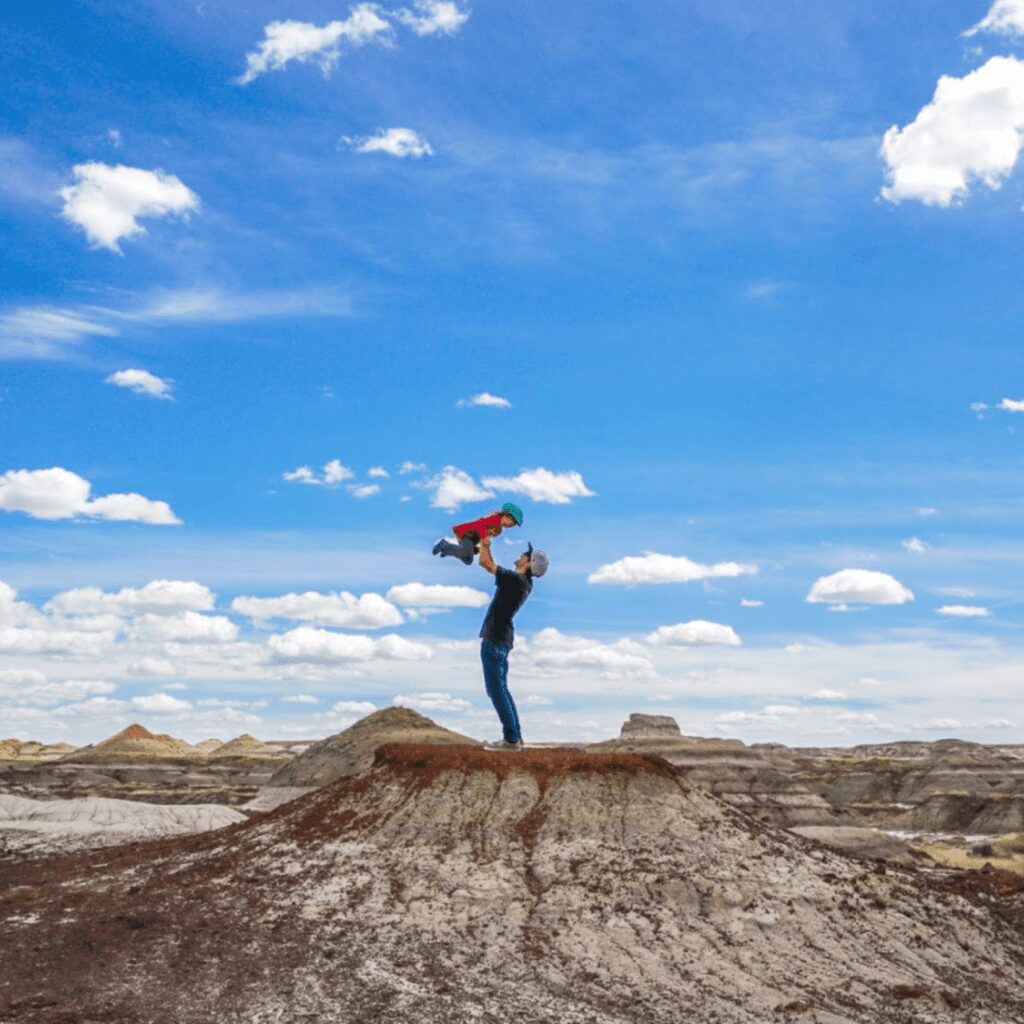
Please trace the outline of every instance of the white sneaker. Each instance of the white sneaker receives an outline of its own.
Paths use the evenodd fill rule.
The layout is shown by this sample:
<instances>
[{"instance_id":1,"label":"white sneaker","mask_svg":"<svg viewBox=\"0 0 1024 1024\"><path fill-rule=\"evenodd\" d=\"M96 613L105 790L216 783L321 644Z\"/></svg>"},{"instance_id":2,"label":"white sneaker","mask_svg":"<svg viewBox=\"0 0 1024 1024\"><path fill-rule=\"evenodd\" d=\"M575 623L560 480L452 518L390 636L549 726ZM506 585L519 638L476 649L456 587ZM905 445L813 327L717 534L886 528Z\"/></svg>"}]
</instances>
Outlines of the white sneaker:
<instances>
[{"instance_id":1,"label":"white sneaker","mask_svg":"<svg viewBox=\"0 0 1024 1024\"><path fill-rule=\"evenodd\" d=\"M498 742L485 744L484 749L490 751L520 751L525 747L521 740L517 742L511 743L503 740Z\"/></svg>"}]
</instances>

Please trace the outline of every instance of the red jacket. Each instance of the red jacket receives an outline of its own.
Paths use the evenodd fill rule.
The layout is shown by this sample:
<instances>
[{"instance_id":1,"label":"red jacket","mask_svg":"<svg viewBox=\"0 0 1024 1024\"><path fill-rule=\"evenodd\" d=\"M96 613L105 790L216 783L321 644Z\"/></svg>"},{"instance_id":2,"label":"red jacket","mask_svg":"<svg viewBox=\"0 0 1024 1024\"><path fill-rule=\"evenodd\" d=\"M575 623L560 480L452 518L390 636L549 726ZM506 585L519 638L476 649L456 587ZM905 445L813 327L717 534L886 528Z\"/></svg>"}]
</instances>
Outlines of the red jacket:
<instances>
[{"instance_id":1,"label":"red jacket","mask_svg":"<svg viewBox=\"0 0 1024 1024\"><path fill-rule=\"evenodd\" d=\"M461 540L466 534L475 533L478 540L488 535L492 527L501 527L501 513L495 513L477 520L453 526L453 533Z\"/></svg>"}]
</instances>

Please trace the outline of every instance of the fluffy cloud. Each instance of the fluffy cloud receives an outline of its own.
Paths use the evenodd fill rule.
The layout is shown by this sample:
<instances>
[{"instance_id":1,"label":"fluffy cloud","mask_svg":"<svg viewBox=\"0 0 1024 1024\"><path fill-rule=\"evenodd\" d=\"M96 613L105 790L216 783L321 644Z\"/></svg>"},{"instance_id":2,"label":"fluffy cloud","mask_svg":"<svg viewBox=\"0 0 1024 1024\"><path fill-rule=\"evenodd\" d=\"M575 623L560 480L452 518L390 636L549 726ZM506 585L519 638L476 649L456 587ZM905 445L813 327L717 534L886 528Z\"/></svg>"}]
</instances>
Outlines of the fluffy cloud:
<instances>
[{"instance_id":1,"label":"fluffy cloud","mask_svg":"<svg viewBox=\"0 0 1024 1024\"><path fill-rule=\"evenodd\" d=\"M262 598L241 596L234 599L231 606L232 610L258 621L263 621L277 618L311 622L328 626L375 629L400 624L404 621L400 610L386 598L374 593L366 593L357 597L349 592L321 593L311 591L301 594L293 593L271 598Z\"/></svg>"},{"instance_id":2,"label":"fluffy cloud","mask_svg":"<svg viewBox=\"0 0 1024 1024\"><path fill-rule=\"evenodd\" d=\"M395 706L406 707L422 711L435 712L461 712L469 710L472 706L470 702L459 698L454 698L448 693L426 692L414 695L397 695L392 702Z\"/></svg>"},{"instance_id":3,"label":"fluffy cloud","mask_svg":"<svg viewBox=\"0 0 1024 1024\"><path fill-rule=\"evenodd\" d=\"M355 137L343 136L341 140L352 148L355 152L364 154L375 153L382 153L401 158L417 158L433 155L433 150L429 142L414 130L406 127L394 127L380 130L374 135L365 137Z\"/></svg>"},{"instance_id":4,"label":"fluffy cloud","mask_svg":"<svg viewBox=\"0 0 1024 1024\"><path fill-rule=\"evenodd\" d=\"M437 34L454 35L470 17L470 13L451 0L415 0L413 10L403 9L396 12L395 17L410 28L416 34L422 36Z\"/></svg>"},{"instance_id":5,"label":"fluffy cloud","mask_svg":"<svg viewBox=\"0 0 1024 1024\"><path fill-rule=\"evenodd\" d=\"M1024 412L1024 399L1016 400L1005 398L999 402L998 408L1004 411L1015 412Z\"/></svg>"},{"instance_id":6,"label":"fluffy cloud","mask_svg":"<svg viewBox=\"0 0 1024 1024\"><path fill-rule=\"evenodd\" d=\"M319 703L319 698L309 694L298 694L294 695L286 695L281 697L280 700L285 703L292 703L313 705Z\"/></svg>"},{"instance_id":7,"label":"fluffy cloud","mask_svg":"<svg viewBox=\"0 0 1024 1024\"><path fill-rule=\"evenodd\" d=\"M61 190L60 195L65 200L62 212L65 219L83 229L94 248L104 248L120 253L119 241L146 233L138 219L188 214L199 209L199 198L181 180L158 169L153 171L119 165L113 166L92 162L73 166L74 183Z\"/></svg>"},{"instance_id":8,"label":"fluffy cloud","mask_svg":"<svg viewBox=\"0 0 1024 1024\"><path fill-rule=\"evenodd\" d=\"M67 700L79 700L96 695L108 694L117 689L115 685L106 681L74 680L51 681L38 671L33 670L15 671L0 671L0 699L18 704L35 705L55 705Z\"/></svg>"},{"instance_id":9,"label":"fluffy cloud","mask_svg":"<svg viewBox=\"0 0 1024 1024\"><path fill-rule=\"evenodd\" d=\"M52 712L56 716L77 718L82 717L95 717L120 716L129 705L126 701L101 696L90 698L85 701L60 706Z\"/></svg>"},{"instance_id":10,"label":"fluffy cloud","mask_svg":"<svg viewBox=\"0 0 1024 1024\"><path fill-rule=\"evenodd\" d=\"M981 606L972 606L956 604L940 606L937 610L938 614L949 617L970 618L981 618L990 617L991 613L989 609Z\"/></svg>"},{"instance_id":11,"label":"fluffy cloud","mask_svg":"<svg viewBox=\"0 0 1024 1024\"><path fill-rule=\"evenodd\" d=\"M350 494L357 499L365 499L379 494L381 489L379 485L375 484L363 484L359 485L350 485L348 489Z\"/></svg>"},{"instance_id":12,"label":"fluffy cloud","mask_svg":"<svg viewBox=\"0 0 1024 1024\"><path fill-rule=\"evenodd\" d=\"M931 103L921 109L914 121L902 129L894 125L884 135L881 152L888 166L887 183L880 193L894 204L909 198L944 207L965 199L975 181L996 190L1014 169L1024 139L1024 61L1011 57L992 57L986 64L961 78L942 76L939 80Z\"/></svg>"},{"instance_id":13,"label":"fluffy cloud","mask_svg":"<svg viewBox=\"0 0 1024 1024\"><path fill-rule=\"evenodd\" d=\"M920 539L916 537L901 541L901 546L907 551L911 553L920 554L924 553L927 549L927 545Z\"/></svg>"},{"instance_id":14,"label":"fluffy cloud","mask_svg":"<svg viewBox=\"0 0 1024 1024\"><path fill-rule=\"evenodd\" d=\"M123 588L116 592L105 592L97 588L80 588L59 593L44 605L45 610L65 615L94 615L108 613L119 615L132 615L148 613L170 615L188 611L208 611L214 607L214 595L210 589L194 581L154 580L140 588Z\"/></svg>"},{"instance_id":15,"label":"fluffy cloud","mask_svg":"<svg viewBox=\"0 0 1024 1024\"><path fill-rule=\"evenodd\" d=\"M514 477L488 477L482 481L486 487L525 495L534 501L556 504L568 504L576 497L594 496L595 492L588 490L580 473L573 471L556 473L541 467L531 470L524 470Z\"/></svg>"},{"instance_id":16,"label":"fluffy cloud","mask_svg":"<svg viewBox=\"0 0 1024 1024\"><path fill-rule=\"evenodd\" d=\"M604 679L623 675L646 676L654 674L653 665L643 647L630 639L622 639L612 644L605 644L583 637L564 634L554 627L547 627L533 637L529 647L529 655L532 666L543 673L579 670L597 670Z\"/></svg>"},{"instance_id":17,"label":"fluffy cloud","mask_svg":"<svg viewBox=\"0 0 1024 1024\"><path fill-rule=\"evenodd\" d=\"M406 460L399 467L398 471L400 475L405 475L416 472L425 472L427 468L426 464L414 462Z\"/></svg>"},{"instance_id":18,"label":"fluffy cloud","mask_svg":"<svg viewBox=\"0 0 1024 1024\"><path fill-rule=\"evenodd\" d=\"M326 76L338 62L342 43L355 48L373 42L385 42L391 34L391 25L380 16L378 7L372 3L361 3L351 9L349 17L343 20L334 20L321 27L308 22L292 21L280 21L267 24L264 29L265 37L256 50L246 55L246 71L235 81L239 84L248 84L267 71L280 70L293 61L300 63L315 62Z\"/></svg>"},{"instance_id":19,"label":"fluffy cloud","mask_svg":"<svg viewBox=\"0 0 1024 1024\"><path fill-rule=\"evenodd\" d=\"M157 376L145 370L137 369L128 369L114 372L105 378L105 382L131 391L136 394L145 395L160 399L172 400L172 381Z\"/></svg>"},{"instance_id":20,"label":"fluffy cloud","mask_svg":"<svg viewBox=\"0 0 1024 1024\"><path fill-rule=\"evenodd\" d=\"M817 690L808 695L808 699L819 701L843 701L847 699L846 694L840 691L825 688Z\"/></svg>"},{"instance_id":21,"label":"fluffy cloud","mask_svg":"<svg viewBox=\"0 0 1024 1024\"><path fill-rule=\"evenodd\" d=\"M390 475L384 467L377 466L372 468L368 471L368 475L372 478L389 478Z\"/></svg>"},{"instance_id":22,"label":"fluffy cloud","mask_svg":"<svg viewBox=\"0 0 1024 1024\"><path fill-rule=\"evenodd\" d=\"M987 15L978 23L963 33L967 38L980 33L990 33L1016 37L1024 36L1024 0L996 0Z\"/></svg>"},{"instance_id":23,"label":"fluffy cloud","mask_svg":"<svg viewBox=\"0 0 1024 1024\"><path fill-rule=\"evenodd\" d=\"M168 677L178 674L173 664L169 660L153 657L143 657L137 661L130 663L127 668L127 674L131 676L152 677ZM176 684L179 688L184 688L184 684Z\"/></svg>"},{"instance_id":24,"label":"fluffy cloud","mask_svg":"<svg viewBox=\"0 0 1024 1024\"><path fill-rule=\"evenodd\" d=\"M512 408L511 402L506 398L490 394L489 392L482 392L467 399L461 399L456 402L457 407L479 407Z\"/></svg>"},{"instance_id":25,"label":"fluffy cloud","mask_svg":"<svg viewBox=\"0 0 1024 1024\"><path fill-rule=\"evenodd\" d=\"M831 575L819 578L813 585L805 600L812 603L888 605L901 605L914 599L913 593L891 575L878 571L859 569L845 569Z\"/></svg>"},{"instance_id":26,"label":"fluffy cloud","mask_svg":"<svg viewBox=\"0 0 1024 1024\"><path fill-rule=\"evenodd\" d=\"M430 502L431 506L450 512L456 511L461 504L493 497L493 492L481 486L467 473L456 467L449 465L427 482L426 486L434 491Z\"/></svg>"},{"instance_id":27,"label":"fluffy cloud","mask_svg":"<svg viewBox=\"0 0 1024 1024\"><path fill-rule=\"evenodd\" d=\"M428 609L441 609L461 607L477 608L486 605L491 597L485 592L467 586L429 585L415 582L391 587L385 595L387 599L405 607Z\"/></svg>"},{"instance_id":28,"label":"fluffy cloud","mask_svg":"<svg viewBox=\"0 0 1024 1024\"><path fill-rule=\"evenodd\" d=\"M742 607L751 608L763 607L764 602L760 600L744 598L740 600L740 604Z\"/></svg>"},{"instance_id":29,"label":"fluffy cloud","mask_svg":"<svg viewBox=\"0 0 1024 1024\"><path fill-rule=\"evenodd\" d=\"M90 500L91 485L88 481L74 473L59 467L40 470L9 470L0 477L0 509L25 513L34 518L48 520L70 519L79 516L118 521L135 521L155 525L177 525L181 522L174 514L166 502L150 500L134 493L114 494Z\"/></svg>"},{"instance_id":30,"label":"fluffy cloud","mask_svg":"<svg viewBox=\"0 0 1024 1024\"><path fill-rule=\"evenodd\" d=\"M692 621L670 626L662 626L646 636L647 643L677 646L708 646L713 645L740 646L741 640L732 627L703 620L692 620Z\"/></svg>"},{"instance_id":31,"label":"fluffy cloud","mask_svg":"<svg viewBox=\"0 0 1024 1024\"><path fill-rule=\"evenodd\" d=\"M164 693L160 692L154 694L132 697L131 704L136 708L149 714L181 714L192 710L192 705L187 701L176 698Z\"/></svg>"},{"instance_id":32,"label":"fluffy cloud","mask_svg":"<svg viewBox=\"0 0 1024 1024\"><path fill-rule=\"evenodd\" d=\"M366 715L378 710L377 706L371 702L367 701L355 701L346 700L335 703L330 709L330 714L337 715Z\"/></svg>"},{"instance_id":33,"label":"fluffy cloud","mask_svg":"<svg viewBox=\"0 0 1024 1024\"><path fill-rule=\"evenodd\" d=\"M171 642L186 643L229 643L238 637L238 627L224 616L208 616L190 610L176 615L145 614L133 620L129 631L132 639L163 643Z\"/></svg>"},{"instance_id":34,"label":"fluffy cloud","mask_svg":"<svg viewBox=\"0 0 1024 1024\"><path fill-rule=\"evenodd\" d=\"M366 662L378 657L397 660L427 660L433 653L428 646L412 642L393 634L376 639L361 635L344 634L306 626L268 638L267 648L273 660L286 663L339 664L350 662Z\"/></svg>"},{"instance_id":35,"label":"fluffy cloud","mask_svg":"<svg viewBox=\"0 0 1024 1024\"><path fill-rule=\"evenodd\" d=\"M110 632L97 632L44 628L10 628L0 630L0 653L26 655L24 654L62 655L74 658L86 658L97 657L110 648L114 643L115 635Z\"/></svg>"},{"instance_id":36,"label":"fluffy cloud","mask_svg":"<svg viewBox=\"0 0 1024 1024\"><path fill-rule=\"evenodd\" d=\"M310 466L301 466L294 470L283 474L282 479L288 482L297 482L310 485L324 485L331 486L353 477L354 473L351 469L343 465L337 458L329 462L322 467L322 476L318 476Z\"/></svg>"},{"instance_id":37,"label":"fluffy cloud","mask_svg":"<svg viewBox=\"0 0 1024 1024\"><path fill-rule=\"evenodd\" d=\"M588 583L627 585L646 583L662 584L684 582L721 577L726 578L758 573L757 566L732 562L709 564L697 563L684 556L672 556L646 551L642 556L630 556L613 563L604 565L588 576Z\"/></svg>"}]
</instances>

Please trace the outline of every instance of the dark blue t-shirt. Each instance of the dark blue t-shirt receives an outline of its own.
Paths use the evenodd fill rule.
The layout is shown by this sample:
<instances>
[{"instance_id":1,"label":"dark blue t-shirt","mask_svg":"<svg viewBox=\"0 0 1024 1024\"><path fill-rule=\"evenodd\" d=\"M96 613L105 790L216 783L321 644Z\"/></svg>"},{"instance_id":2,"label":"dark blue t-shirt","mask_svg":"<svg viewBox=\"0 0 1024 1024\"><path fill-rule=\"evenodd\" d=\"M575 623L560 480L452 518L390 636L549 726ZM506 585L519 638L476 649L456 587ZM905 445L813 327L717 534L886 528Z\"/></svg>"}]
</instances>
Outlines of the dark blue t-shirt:
<instances>
[{"instance_id":1,"label":"dark blue t-shirt","mask_svg":"<svg viewBox=\"0 0 1024 1024\"><path fill-rule=\"evenodd\" d=\"M498 566L495 576L496 591L489 607L479 634L481 638L489 640L512 649L514 642L513 617L528 597L532 589L532 580L525 575Z\"/></svg>"}]
</instances>

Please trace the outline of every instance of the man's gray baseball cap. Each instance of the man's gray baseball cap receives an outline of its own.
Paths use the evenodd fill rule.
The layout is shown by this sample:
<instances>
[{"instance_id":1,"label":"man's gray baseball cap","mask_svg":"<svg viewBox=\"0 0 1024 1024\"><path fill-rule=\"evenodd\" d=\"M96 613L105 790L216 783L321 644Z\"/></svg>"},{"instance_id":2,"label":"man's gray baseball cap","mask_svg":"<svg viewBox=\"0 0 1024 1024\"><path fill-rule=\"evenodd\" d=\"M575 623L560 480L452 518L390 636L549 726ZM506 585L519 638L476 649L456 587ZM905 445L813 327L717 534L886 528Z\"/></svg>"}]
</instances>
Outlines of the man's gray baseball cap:
<instances>
[{"instance_id":1,"label":"man's gray baseball cap","mask_svg":"<svg viewBox=\"0 0 1024 1024\"><path fill-rule=\"evenodd\" d=\"M547 555L542 551L533 549L532 543L528 543L528 548L526 553L530 560L530 568L532 576L536 578L542 577L547 572L549 565L549 561Z\"/></svg>"}]
</instances>

